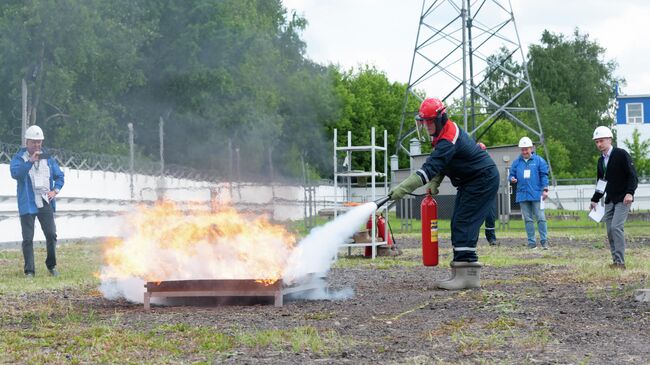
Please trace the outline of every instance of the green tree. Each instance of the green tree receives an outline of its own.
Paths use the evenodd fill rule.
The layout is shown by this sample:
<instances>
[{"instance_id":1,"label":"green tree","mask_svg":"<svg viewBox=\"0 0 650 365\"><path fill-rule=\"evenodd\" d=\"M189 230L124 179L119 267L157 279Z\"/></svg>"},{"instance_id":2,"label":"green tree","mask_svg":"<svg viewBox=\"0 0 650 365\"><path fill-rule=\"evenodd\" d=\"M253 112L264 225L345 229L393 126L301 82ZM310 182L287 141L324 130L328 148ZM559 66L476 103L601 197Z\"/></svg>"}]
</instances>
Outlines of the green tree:
<instances>
[{"instance_id":1,"label":"green tree","mask_svg":"<svg viewBox=\"0 0 650 365\"><path fill-rule=\"evenodd\" d=\"M155 131L160 114L166 117L167 133L175 137L166 145L170 162L222 171L227 176L230 152L226 147L230 145L240 150L242 171L251 177L266 178L274 165L274 171L296 175L299 170L299 156L306 158L310 165L324 167L322 161L323 150L315 147L315 154L306 149L307 142L322 138L320 125L325 125L333 119L333 108L328 106L318 109L322 101L326 105L333 103L334 85L328 69L314 64L304 57L305 46L299 35L307 22L301 17L287 14L280 1L232 0L219 1L203 0L188 2L166 0L148 4L150 12L157 23L155 40L142 49L143 57L142 67L148 82L141 87L132 89L123 99L133 117L139 130ZM137 141L152 156L157 148L157 133L141 133Z\"/></svg>"},{"instance_id":2,"label":"green tree","mask_svg":"<svg viewBox=\"0 0 650 365\"><path fill-rule=\"evenodd\" d=\"M339 140L345 143L347 131L352 131L352 145L370 145L370 131L372 127L376 128L377 144L383 144L383 130L387 130L389 150L393 148L397 142L401 117L402 105L406 88L405 84L394 82L390 82L384 73L371 66L366 65L356 69L336 73L336 89L341 101L341 110L339 119L328 127L328 131L331 136L334 128L338 128ZM368 153L358 154L353 154L352 168L366 170L370 169L370 158ZM417 110L419 103L415 98L410 98L410 104L406 110ZM383 153L376 162L377 167L384 166Z\"/></svg>"},{"instance_id":3,"label":"green tree","mask_svg":"<svg viewBox=\"0 0 650 365\"><path fill-rule=\"evenodd\" d=\"M530 45L528 57L528 69L536 99L536 103L545 136L554 173L559 177L584 177L592 175L591 162L592 154L584 152L592 150L591 132L597 125L607 125L613 123L609 111L613 93L612 86L615 80L613 73L617 64L613 61L605 61L604 50L597 42L590 40L587 34L581 34L577 29L571 37L544 31L541 38L541 43ZM517 77L511 75L522 75L523 68L511 59L512 55L502 48L488 59L491 65L486 72L486 79L481 85L481 91L492 99L500 103L506 102L523 86ZM504 123L505 118L497 115L497 120L481 139L491 144L517 143L512 134L525 135L532 137L528 131L518 126L508 127ZM518 115L525 124L537 129L537 121L533 114ZM525 93L515 101L513 106L520 106L521 101L529 101L530 95ZM489 106L479 104L479 108L489 111Z\"/></svg>"},{"instance_id":4,"label":"green tree","mask_svg":"<svg viewBox=\"0 0 650 365\"><path fill-rule=\"evenodd\" d=\"M592 155L584 152L592 149L591 132L597 125L612 125L612 119L608 112L613 95L613 85L616 80L613 74L616 67L616 62L605 60L604 49L595 41L590 40L588 34L582 34L576 29L571 37L544 31L539 45L530 45L528 67L531 80L537 99L537 103L546 136L565 146L571 157L569 166L565 169L555 171L580 177L591 177L593 173L590 162Z\"/></svg>"},{"instance_id":5,"label":"green tree","mask_svg":"<svg viewBox=\"0 0 650 365\"><path fill-rule=\"evenodd\" d=\"M302 157L321 174L331 173L324 160L327 128L338 118L340 101L335 89L335 78L332 70L307 60L300 33L307 24L305 19L286 12L280 0L204 0L188 1L162 0L153 2L84 0L7 0L0 5L0 81L9 89L0 96L0 131L3 141L17 143L20 139L20 121L21 79L26 78L30 92L29 104L30 121L44 127L49 145L73 150L124 154L126 150L126 123L135 123L136 143L143 155L158 159L158 120L165 118L165 158L168 163L217 170L227 176L231 153L236 147L240 152L242 173L262 179L275 167L277 173L297 175Z\"/></svg>"},{"instance_id":6,"label":"green tree","mask_svg":"<svg viewBox=\"0 0 650 365\"><path fill-rule=\"evenodd\" d=\"M106 2L98 0L31 0L27 1L4 1L0 9L0 79L7 89L0 97L0 122L3 134L12 136L10 142L20 142L20 120L21 79L26 79L29 88L28 111L30 125L37 123L44 128L48 138L48 144L77 150L99 152L122 152L126 150L122 132L115 117L124 111L116 102L116 98L134 85L141 85L144 81L143 75L136 65L139 60L138 49L150 39L151 27L144 10L139 4L126 0Z\"/></svg>"},{"instance_id":7,"label":"green tree","mask_svg":"<svg viewBox=\"0 0 650 365\"><path fill-rule=\"evenodd\" d=\"M650 139L646 140L641 140L641 133L635 128L633 132L631 140L626 139L624 142L625 147L627 148L631 156L637 172L638 176L650 176Z\"/></svg>"}]
</instances>

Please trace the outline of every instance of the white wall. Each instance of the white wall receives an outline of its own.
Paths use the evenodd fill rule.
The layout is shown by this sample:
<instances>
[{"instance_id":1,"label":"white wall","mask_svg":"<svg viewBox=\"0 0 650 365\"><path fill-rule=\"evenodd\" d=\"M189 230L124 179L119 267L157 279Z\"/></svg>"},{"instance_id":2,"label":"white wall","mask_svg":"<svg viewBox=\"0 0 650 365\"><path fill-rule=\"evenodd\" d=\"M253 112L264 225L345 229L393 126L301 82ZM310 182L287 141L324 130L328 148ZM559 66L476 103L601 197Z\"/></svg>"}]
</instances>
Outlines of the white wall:
<instances>
[{"instance_id":1,"label":"white wall","mask_svg":"<svg viewBox=\"0 0 650 365\"><path fill-rule=\"evenodd\" d=\"M595 189L595 185L568 185L564 186L558 186L556 190L552 188L549 194L550 198L556 199L556 191L564 209L571 210L585 210L589 208L591 197L593 196ZM632 210L641 209L646 210L650 209L650 184L639 184L635 194L635 201L632 206ZM546 209L555 209L558 207L550 201L546 205Z\"/></svg>"},{"instance_id":2,"label":"white wall","mask_svg":"<svg viewBox=\"0 0 650 365\"><path fill-rule=\"evenodd\" d=\"M152 176L134 175L134 200L131 199L130 179L128 174L108 172L77 170L64 168L65 178L65 185L58 197L56 221L59 239L91 238L121 235L122 215L141 203L150 203L157 199L158 178ZM248 210L267 215L273 219L280 221L302 219L304 212L304 195L303 188L299 186L267 186L252 184L231 184L171 178L166 178L164 193L166 198L182 204L190 202L204 204L207 210L210 206L212 193L219 202L229 202L239 209ZM0 242L17 242L22 240L16 200L16 181L10 177L9 164L0 164ZM574 210L586 209L594 190L593 185L575 185L571 186L558 186L557 191L565 209ZM333 186L317 186L315 197L317 210L331 206L335 195ZM633 209L650 209L650 184L639 184ZM354 188L352 192L352 200L359 201L371 200L369 188ZM345 188L339 188L337 194L339 202L345 198ZM35 234L35 240L45 240L38 227ZM376 198L384 197L384 188L378 188ZM550 209L556 208L551 202L546 206ZM551 190L551 197L555 199L555 193Z\"/></svg>"},{"instance_id":3,"label":"white wall","mask_svg":"<svg viewBox=\"0 0 650 365\"><path fill-rule=\"evenodd\" d=\"M59 239L93 238L120 235L123 214L133 209L139 203L149 203L155 201L159 191L163 191L165 198L181 203L194 203L205 204L206 209L210 208L212 191L216 194L217 201L229 202L238 208L265 214L277 221L302 219L304 214L304 194L301 186L265 186L250 184L233 184L170 178L164 178L164 189L160 190L160 183L157 177L142 175L134 175L134 199L131 199L130 176L124 173L79 170L63 168L65 175L65 184L57 199L56 225ZM22 240L16 200L16 181L10 177L9 164L0 164L0 242L16 242ZM333 186L318 186L316 191L317 210L331 205L330 199L335 195ZM35 233L35 240L45 240L38 226ZM339 189L338 197L344 195L344 189Z\"/></svg>"}]
</instances>

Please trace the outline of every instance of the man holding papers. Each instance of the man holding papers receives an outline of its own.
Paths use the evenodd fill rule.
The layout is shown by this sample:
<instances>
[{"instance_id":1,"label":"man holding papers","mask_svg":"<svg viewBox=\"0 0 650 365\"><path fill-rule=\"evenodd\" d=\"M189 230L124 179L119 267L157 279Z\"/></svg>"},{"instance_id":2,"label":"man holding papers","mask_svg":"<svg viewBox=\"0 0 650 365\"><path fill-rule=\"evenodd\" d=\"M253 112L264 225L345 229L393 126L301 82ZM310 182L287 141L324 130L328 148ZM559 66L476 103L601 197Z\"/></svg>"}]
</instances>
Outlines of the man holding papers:
<instances>
[{"instance_id":1,"label":"man holding papers","mask_svg":"<svg viewBox=\"0 0 650 365\"><path fill-rule=\"evenodd\" d=\"M597 166L597 183L596 190L591 200L591 210L597 210L600 199L605 198L605 209L603 219L605 220L613 263L609 267L619 269L625 269L624 253L625 249L624 225L633 200L638 181L633 162L628 152L612 145L612 133L610 129L604 126L600 126L595 129L593 136L596 146L601 153ZM589 215L594 216L593 212Z\"/></svg>"}]
</instances>

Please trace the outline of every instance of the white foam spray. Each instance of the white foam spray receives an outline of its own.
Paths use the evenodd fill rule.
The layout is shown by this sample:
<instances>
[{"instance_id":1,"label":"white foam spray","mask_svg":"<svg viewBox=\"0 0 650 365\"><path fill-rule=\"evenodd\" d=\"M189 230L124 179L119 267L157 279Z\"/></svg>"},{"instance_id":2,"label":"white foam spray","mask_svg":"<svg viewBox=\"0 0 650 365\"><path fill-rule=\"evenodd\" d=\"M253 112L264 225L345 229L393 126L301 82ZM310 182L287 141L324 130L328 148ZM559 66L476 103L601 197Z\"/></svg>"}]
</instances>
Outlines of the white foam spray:
<instances>
[{"instance_id":1,"label":"white foam spray","mask_svg":"<svg viewBox=\"0 0 650 365\"><path fill-rule=\"evenodd\" d=\"M353 208L349 211L324 225L312 229L308 236L302 239L289 257L287 268L283 276L283 281L287 284L301 283L312 275L324 277L330 269L340 248L368 219L378 207L373 201ZM353 295L352 289L346 288L339 292L326 291L324 281L323 286L303 297L307 299L346 299Z\"/></svg>"},{"instance_id":2,"label":"white foam spray","mask_svg":"<svg viewBox=\"0 0 650 365\"><path fill-rule=\"evenodd\" d=\"M143 303L143 294L145 290L144 288L146 283L143 279L135 277L129 277L131 278L117 279L113 279L106 281L102 281L99 290L106 299L115 300L123 298L132 303ZM156 304L160 304L159 298L152 298L152 303Z\"/></svg>"}]
</instances>

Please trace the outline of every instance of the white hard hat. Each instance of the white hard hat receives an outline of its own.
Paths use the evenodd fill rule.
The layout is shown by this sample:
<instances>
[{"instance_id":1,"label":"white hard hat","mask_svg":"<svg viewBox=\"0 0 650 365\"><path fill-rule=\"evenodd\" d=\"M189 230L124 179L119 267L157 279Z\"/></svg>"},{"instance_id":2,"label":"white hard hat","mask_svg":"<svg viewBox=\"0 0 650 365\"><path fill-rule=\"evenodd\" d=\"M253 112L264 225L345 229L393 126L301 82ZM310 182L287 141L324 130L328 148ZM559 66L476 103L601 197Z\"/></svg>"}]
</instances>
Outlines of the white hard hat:
<instances>
[{"instance_id":1,"label":"white hard hat","mask_svg":"<svg viewBox=\"0 0 650 365\"><path fill-rule=\"evenodd\" d=\"M602 138L613 138L613 136L612 132L608 127L604 126L598 126L594 131L593 136L593 140L599 139Z\"/></svg>"},{"instance_id":2,"label":"white hard hat","mask_svg":"<svg viewBox=\"0 0 650 365\"><path fill-rule=\"evenodd\" d=\"M518 147L520 148L533 147L533 143L531 139L527 137L522 137L519 141Z\"/></svg>"},{"instance_id":3,"label":"white hard hat","mask_svg":"<svg viewBox=\"0 0 650 365\"><path fill-rule=\"evenodd\" d=\"M44 140L44 136L43 132L41 128L35 125L32 125L27 129L25 133L25 137L26 139L35 140Z\"/></svg>"}]
</instances>

